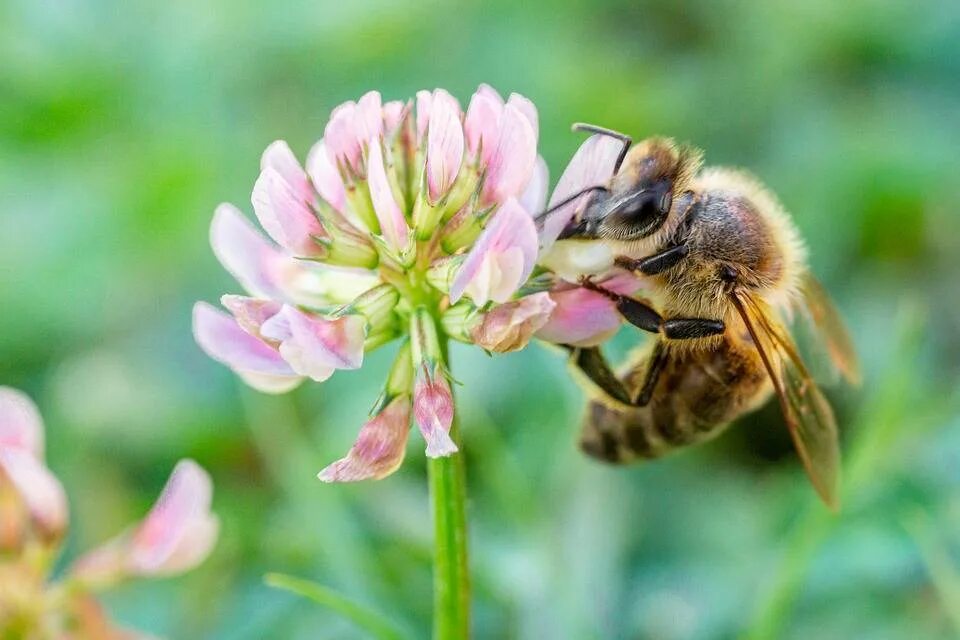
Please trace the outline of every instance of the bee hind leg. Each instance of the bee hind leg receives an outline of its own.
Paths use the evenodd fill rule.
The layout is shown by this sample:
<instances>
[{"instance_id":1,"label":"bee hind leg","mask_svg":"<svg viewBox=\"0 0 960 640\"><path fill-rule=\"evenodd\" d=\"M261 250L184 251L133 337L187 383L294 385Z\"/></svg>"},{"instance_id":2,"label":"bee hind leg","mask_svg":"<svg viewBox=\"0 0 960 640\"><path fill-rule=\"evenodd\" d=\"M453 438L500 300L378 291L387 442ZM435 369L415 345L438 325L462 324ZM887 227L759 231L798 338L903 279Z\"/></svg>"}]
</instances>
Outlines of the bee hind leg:
<instances>
[{"instance_id":1,"label":"bee hind leg","mask_svg":"<svg viewBox=\"0 0 960 640\"><path fill-rule=\"evenodd\" d=\"M615 403L632 407L643 407L649 404L660 375L668 360L667 350L663 342L659 341L654 344L647 367L643 385L638 388L633 384L627 384L614 373L600 349L596 347L585 348L561 345L571 353L570 363L595 387L608 399Z\"/></svg>"},{"instance_id":2,"label":"bee hind leg","mask_svg":"<svg viewBox=\"0 0 960 640\"><path fill-rule=\"evenodd\" d=\"M648 363L644 384L640 387L639 392L633 400L632 405L639 407L645 407L650 403L659 378L668 360L667 351L663 342L659 340L654 346Z\"/></svg>"},{"instance_id":3,"label":"bee hind leg","mask_svg":"<svg viewBox=\"0 0 960 640\"><path fill-rule=\"evenodd\" d=\"M570 363L607 398L617 403L628 405L632 404L631 394L612 370L598 347L585 348L568 345L561 345L571 353Z\"/></svg>"}]
</instances>

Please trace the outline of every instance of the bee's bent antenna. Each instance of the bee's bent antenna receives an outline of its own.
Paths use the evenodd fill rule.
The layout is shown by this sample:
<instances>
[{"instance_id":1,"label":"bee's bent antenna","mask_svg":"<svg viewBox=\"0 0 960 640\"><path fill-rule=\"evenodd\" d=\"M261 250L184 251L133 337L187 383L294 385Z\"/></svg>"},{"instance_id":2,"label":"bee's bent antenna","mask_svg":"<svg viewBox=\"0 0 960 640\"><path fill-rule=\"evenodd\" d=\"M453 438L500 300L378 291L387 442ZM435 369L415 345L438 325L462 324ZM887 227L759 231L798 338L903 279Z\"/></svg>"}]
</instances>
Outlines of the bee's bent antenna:
<instances>
[{"instance_id":1,"label":"bee's bent antenna","mask_svg":"<svg viewBox=\"0 0 960 640\"><path fill-rule=\"evenodd\" d=\"M614 175L618 172L621 165L633 141L629 135L610 129L591 124L578 122L573 124L571 130L577 132L586 132L611 137L621 141L624 144L617 158L613 171Z\"/></svg>"},{"instance_id":2,"label":"bee's bent antenna","mask_svg":"<svg viewBox=\"0 0 960 640\"><path fill-rule=\"evenodd\" d=\"M567 197L534 217L534 221L539 224L543 219L582 196L595 191L608 191L608 187L601 185L597 185L585 188Z\"/></svg>"}]
</instances>

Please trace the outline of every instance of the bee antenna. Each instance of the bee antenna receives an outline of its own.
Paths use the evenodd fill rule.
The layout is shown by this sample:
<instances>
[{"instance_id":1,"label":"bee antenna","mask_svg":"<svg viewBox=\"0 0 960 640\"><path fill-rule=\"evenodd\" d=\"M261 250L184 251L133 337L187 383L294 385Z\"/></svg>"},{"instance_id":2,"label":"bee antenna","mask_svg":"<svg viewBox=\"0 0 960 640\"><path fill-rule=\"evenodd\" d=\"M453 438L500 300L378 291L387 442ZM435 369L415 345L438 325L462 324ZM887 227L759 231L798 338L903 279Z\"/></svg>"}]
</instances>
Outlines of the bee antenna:
<instances>
[{"instance_id":1,"label":"bee antenna","mask_svg":"<svg viewBox=\"0 0 960 640\"><path fill-rule=\"evenodd\" d=\"M620 141L623 145L614 165L613 173L616 174L623 162L626 155L632 144L633 140L629 135L610 129L596 125L578 122L571 125L571 130L575 132L584 132L611 137Z\"/></svg>"},{"instance_id":2,"label":"bee antenna","mask_svg":"<svg viewBox=\"0 0 960 640\"><path fill-rule=\"evenodd\" d=\"M585 188L565 198L534 217L534 221L539 223L548 216L586 194L598 191L609 192L608 187L601 185L597 185Z\"/></svg>"}]
</instances>

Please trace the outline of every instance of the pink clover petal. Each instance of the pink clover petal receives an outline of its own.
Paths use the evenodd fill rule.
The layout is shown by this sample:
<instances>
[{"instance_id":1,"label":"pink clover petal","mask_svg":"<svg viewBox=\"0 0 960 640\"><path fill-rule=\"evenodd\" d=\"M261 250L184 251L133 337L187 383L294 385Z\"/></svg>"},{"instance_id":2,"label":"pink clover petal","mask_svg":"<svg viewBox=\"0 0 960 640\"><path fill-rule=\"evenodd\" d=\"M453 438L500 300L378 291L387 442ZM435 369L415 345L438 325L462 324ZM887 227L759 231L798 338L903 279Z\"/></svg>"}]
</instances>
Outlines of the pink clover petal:
<instances>
[{"instance_id":1,"label":"pink clover petal","mask_svg":"<svg viewBox=\"0 0 960 640\"><path fill-rule=\"evenodd\" d=\"M431 111L433 99L433 94L425 90L417 91L416 98L416 119L417 139L420 143L427 131L431 115Z\"/></svg>"},{"instance_id":2,"label":"pink clover petal","mask_svg":"<svg viewBox=\"0 0 960 640\"><path fill-rule=\"evenodd\" d=\"M547 166L542 156L537 156L535 167L530 181L519 199L520 204L530 215L535 217L544 210L546 199L547 190L549 185L549 174Z\"/></svg>"},{"instance_id":3,"label":"pink clover petal","mask_svg":"<svg viewBox=\"0 0 960 640\"><path fill-rule=\"evenodd\" d=\"M493 219L477 240L453 281L450 292L451 303L458 301L464 293L469 293L476 304L482 306L488 301L506 302L529 276L535 264L537 252L536 230L532 219L516 200L511 198L495 212Z\"/></svg>"},{"instance_id":4,"label":"pink clover petal","mask_svg":"<svg viewBox=\"0 0 960 640\"><path fill-rule=\"evenodd\" d=\"M66 530L68 519L68 509L66 495L60 482L46 466L29 449L14 447L0 447L0 483L5 478L13 487L42 536L49 541L59 538Z\"/></svg>"},{"instance_id":5,"label":"pink clover petal","mask_svg":"<svg viewBox=\"0 0 960 640\"><path fill-rule=\"evenodd\" d=\"M261 171L271 168L279 173L283 179L297 195L299 199L308 202L313 199L313 189L306 174L287 143L281 140L277 140L269 145L261 157Z\"/></svg>"},{"instance_id":6,"label":"pink clover petal","mask_svg":"<svg viewBox=\"0 0 960 640\"><path fill-rule=\"evenodd\" d=\"M614 302L602 294L580 287L576 287L567 290L550 292L550 296L557 305L548 322L536 333L536 337L549 342L584 347L595 346L609 339L619 328L622 322L622 318Z\"/></svg>"},{"instance_id":7,"label":"pink clover petal","mask_svg":"<svg viewBox=\"0 0 960 640\"><path fill-rule=\"evenodd\" d=\"M368 160L368 183L375 212L381 228L382 233L389 246L399 253L406 248L409 238L409 230L403 213L395 198L386 174L382 152L379 142L375 142L370 148Z\"/></svg>"},{"instance_id":8,"label":"pink clover petal","mask_svg":"<svg viewBox=\"0 0 960 640\"><path fill-rule=\"evenodd\" d=\"M30 398L21 391L8 387L0 387L0 448L13 448L26 451L38 460L42 460L44 449L44 428L42 418L36 406Z\"/></svg>"},{"instance_id":9,"label":"pink clover petal","mask_svg":"<svg viewBox=\"0 0 960 640\"><path fill-rule=\"evenodd\" d=\"M278 342L280 354L293 370L318 382L326 381L336 369L358 369L362 363L366 321L359 315L348 315L333 319L328 319L303 312L286 304L279 312L267 320L260 328L261 334L267 339Z\"/></svg>"},{"instance_id":10,"label":"pink clover petal","mask_svg":"<svg viewBox=\"0 0 960 640\"><path fill-rule=\"evenodd\" d=\"M465 118L464 125L467 147L470 153L475 156L479 151L482 155L481 159L484 164L488 164L496 151L499 134L500 119L503 111L503 101L498 101L489 95L478 90L471 99Z\"/></svg>"},{"instance_id":11,"label":"pink clover petal","mask_svg":"<svg viewBox=\"0 0 960 640\"><path fill-rule=\"evenodd\" d=\"M428 375L421 373L417 378L414 388L414 419L427 444L426 455L432 458L450 455L458 450L449 433L452 423L454 411L452 393L446 379L441 375L434 374Z\"/></svg>"},{"instance_id":12,"label":"pink clover petal","mask_svg":"<svg viewBox=\"0 0 960 640\"><path fill-rule=\"evenodd\" d=\"M490 351L504 353L518 350L525 347L533 335L547 323L556 305L547 292L539 292L495 307L484 315L480 323L472 330L471 335L477 345Z\"/></svg>"},{"instance_id":13,"label":"pink clover petal","mask_svg":"<svg viewBox=\"0 0 960 640\"><path fill-rule=\"evenodd\" d=\"M215 309L207 303L199 302L194 306L193 321L193 330L196 342L210 357L231 368L251 386L266 393L283 393L297 386L302 379L271 345L245 331L234 318Z\"/></svg>"},{"instance_id":14,"label":"pink clover petal","mask_svg":"<svg viewBox=\"0 0 960 640\"><path fill-rule=\"evenodd\" d=\"M181 460L176 466L153 508L133 533L130 540L127 559L130 571L137 575L171 575L181 573L198 565L208 556L216 542L219 530L219 520L210 512L213 488L210 477L200 466L191 460Z\"/></svg>"},{"instance_id":15,"label":"pink clover petal","mask_svg":"<svg viewBox=\"0 0 960 640\"><path fill-rule=\"evenodd\" d=\"M616 160L622 149L622 142L608 136L593 135L581 145L565 169L558 182L549 201L549 208L585 188L606 184L612 175ZM549 249L580 208L585 205L591 195L587 194L552 213L544 222L541 233L541 246L544 250Z\"/></svg>"},{"instance_id":16,"label":"pink clover petal","mask_svg":"<svg viewBox=\"0 0 960 640\"><path fill-rule=\"evenodd\" d=\"M356 440L347 455L323 469L318 476L323 482L350 482L371 479L381 479L393 473L403 461L409 430L411 415L411 403L409 395L402 395L393 399L385 408L362 427Z\"/></svg>"},{"instance_id":17,"label":"pink clover petal","mask_svg":"<svg viewBox=\"0 0 960 640\"><path fill-rule=\"evenodd\" d=\"M303 200L275 169L267 167L260 175L255 184L251 200L260 223L273 240L292 254L301 257L318 257L323 255L323 249L314 239L326 235L322 226L307 202Z\"/></svg>"},{"instance_id":18,"label":"pink clover petal","mask_svg":"<svg viewBox=\"0 0 960 640\"><path fill-rule=\"evenodd\" d=\"M437 90L433 97L427 145L426 166L428 191L431 202L436 202L446 195L456 179L463 159L464 143L464 134L459 104L448 92Z\"/></svg>"},{"instance_id":19,"label":"pink clover petal","mask_svg":"<svg viewBox=\"0 0 960 640\"><path fill-rule=\"evenodd\" d=\"M331 161L326 149L324 142L321 138L311 149L307 156L306 169L320 197L338 211L343 213L346 203L345 188L339 171Z\"/></svg>"},{"instance_id":20,"label":"pink clover petal","mask_svg":"<svg viewBox=\"0 0 960 640\"><path fill-rule=\"evenodd\" d=\"M527 116L520 111L516 106L508 104L504 108L500 119L497 145L487 165L483 191L483 201L489 203L505 201L509 196L519 196L530 180L536 160L537 135Z\"/></svg>"}]
</instances>

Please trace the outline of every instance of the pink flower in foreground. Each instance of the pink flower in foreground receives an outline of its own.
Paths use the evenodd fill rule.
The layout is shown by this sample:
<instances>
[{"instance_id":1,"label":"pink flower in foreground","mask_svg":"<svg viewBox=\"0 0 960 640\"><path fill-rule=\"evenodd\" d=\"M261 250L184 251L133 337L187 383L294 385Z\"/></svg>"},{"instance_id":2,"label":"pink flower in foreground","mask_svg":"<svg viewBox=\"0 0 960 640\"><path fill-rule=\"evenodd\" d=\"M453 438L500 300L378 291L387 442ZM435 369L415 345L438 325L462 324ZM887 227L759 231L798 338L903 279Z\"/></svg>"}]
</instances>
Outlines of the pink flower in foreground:
<instances>
[{"instance_id":1,"label":"pink flower in foreground","mask_svg":"<svg viewBox=\"0 0 960 640\"><path fill-rule=\"evenodd\" d=\"M225 296L222 301L229 314L199 302L194 310L194 333L201 348L260 391L287 392L306 378L323 382L337 371L360 368L366 353L397 339L402 342L382 398L348 454L320 472L321 480L336 482L385 477L400 465L411 424L415 424L426 442L427 457L447 456L458 450L452 434L454 402L444 345L447 338L475 344L495 353L522 349L534 335L553 335L588 340L596 322L562 310L565 294L554 300L552 286L561 291L572 286L535 273L541 242L533 217L543 210L548 186L547 166L537 154L538 112L530 101L515 93L506 99L484 84L471 97L465 114L458 100L442 89L417 92L415 101L385 103L375 91L333 109L321 140L313 144L302 169L286 142L273 142L263 155L252 199L255 212L270 241L257 232L235 208L222 204L215 215L210 237L216 255L250 296Z\"/></svg>"},{"instance_id":2,"label":"pink flower in foreground","mask_svg":"<svg viewBox=\"0 0 960 640\"><path fill-rule=\"evenodd\" d=\"M62 486L42 460L43 425L35 405L21 392L0 386L0 553L0 637L112 638L136 637L115 627L92 595L118 582L135 577L175 575L195 567L209 555L218 537L218 520L210 512L212 488L209 476L194 461L180 461L154 507L143 521L128 532L84 556L68 570L62 581L51 582L49 574L67 526L67 505Z\"/></svg>"}]
</instances>

